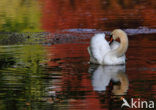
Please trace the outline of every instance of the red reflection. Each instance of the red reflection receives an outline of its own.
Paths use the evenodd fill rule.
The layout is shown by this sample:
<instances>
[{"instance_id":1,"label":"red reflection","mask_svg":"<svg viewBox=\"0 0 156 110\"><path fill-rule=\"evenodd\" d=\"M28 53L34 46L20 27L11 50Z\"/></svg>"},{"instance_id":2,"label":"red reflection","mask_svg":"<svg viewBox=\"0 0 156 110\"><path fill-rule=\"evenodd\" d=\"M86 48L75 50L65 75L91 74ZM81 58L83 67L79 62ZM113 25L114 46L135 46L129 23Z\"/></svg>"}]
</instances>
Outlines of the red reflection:
<instances>
[{"instance_id":1,"label":"red reflection","mask_svg":"<svg viewBox=\"0 0 156 110\"><path fill-rule=\"evenodd\" d=\"M61 59L62 62L66 62L64 61L69 62L84 61L88 61L89 59L89 55L87 49L88 44L80 44L82 45L75 43L70 43L66 44L61 44L53 45L50 47L48 47L48 53L50 53L49 59L57 59L57 58ZM55 64L59 64L54 62L56 61L51 61L47 63L49 64L47 65L52 66L58 66ZM72 60L69 60L73 58L77 58L76 59L71 61Z\"/></svg>"},{"instance_id":2,"label":"red reflection","mask_svg":"<svg viewBox=\"0 0 156 110\"><path fill-rule=\"evenodd\" d=\"M42 13L43 15L41 20L42 22L42 28L47 31L52 32L56 32L54 31L59 30L73 28L89 28L106 30L110 29L119 28L136 28L140 26L146 26L150 27L155 28L156 24L155 7L155 0L138 1L130 0L119 1L117 0L93 0L95 1L89 0L82 0L84 1L76 0L41 0L43 5Z\"/></svg>"},{"instance_id":3,"label":"red reflection","mask_svg":"<svg viewBox=\"0 0 156 110\"><path fill-rule=\"evenodd\" d=\"M68 99L69 103L69 108L72 109L77 107L81 107L82 110L85 109L89 109L93 108L96 110L104 109L100 107L104 105L100 103L100 97L98 93L94 91L93 90L91 80L91 74L88 73L88 66L90 66L86 63L89 61L89 56L87 50L87 48L88 44L84 43L85 44L75 43L69 43L65 44L58 44L47 47L48 52L50 61L48 62L48 66L50 67L54 67L61 66L63 69L60 74L62 75L61 79L59 84L57 83L53 83L53 85L59 85L60 89L55 90L61 92L65 92L70 98ZM155 85L153 81L155 80L155 75L153 69L156 66L154 62L156 58L155 59L153 48L156 44L153 42L156 42L152 39L155 38L155 35L139 35L135 36L129 36L130 38L129 43L129 47L127 52L126 55L128 59L126 66L126 73L128 77L130 83L128 92L127 96L131 98L135 97L139 97L142 99L149 100L153 100L151 99L156 96L154 94L155 88L156 90ZM107 98L105 103L103 103L107 106L112 106L108 103L110 99ZM83 99L79 98L80 97L81 97L80 93L82 93ZM141 98L144 97L146 98Z\"/></svg>"},{"instance_id":4,"label":"red reflection","mask_svg":"<svg viewBox=\"0 0 156 110\"><path fill-rule=\"evenodd\" d=\"M64 44L52 45L51 47L47 47L49 54L50 52L49 59L54 59L61 58L57 61L52 61L52 60L48 62L49 67L51 67L60 66L60 64L58 63L65 62L65 64L62 64L61 67L65 69L61 71L62 78L60 82L53 82L53 85L57 85L61 86L54 90L56 90L56 92L60 92L64 91L64 93L68 94L71 98L68 99L68 105L69 110L71 110L74 108L79 108L82 110L90 110L92 109L97 110L101 110L101 106L99 98L98 99L99 96L93 89L90 77L91 77L91 74L85 72L88 71L88 66L87 61L89 60L89 56L87 50L87 48L88 44L74 44L70 43L68 44ZM78 97L83 97L83 99L81 99ZM74 96L71 94L74 93ZM49 73L53 73L51 72L49 71ZM78 99L74 99L77 97ZM80 94L81 92L82 96ZM78 62L80 63L75 63Z\"/></svg>"},{"instance_id":5,"label":"red reflection","mask_svg":"<svg viewBox=\"0 0 156 110\"><path fill-rule=\"evenodd\" d=\"M95 1L87 0L41 0L43 4L43 8L42 12L43 14L42 19L42 28L47 31L51 32L55 32L58 30L74 28L90 28L106 30L117 28L136 28L140 26L147 26L152 28L156 28L155 4L155 0L149 0L145 2L137 2L133 0L126 0L119 2L121 0L108 0L110 1L102 0L93 0ZM91 81L88 77L91 77L87 72L88 68L87 64L82 64L89 61L89 56L87 50L88 44L83 44L70 43L66 44L62 44L52 45L51 47L47 47L48 52L50 56L49 57L50 60L47 65L51 67L56 66L60 66L61 63L66 63L61 65L66 70L62 73L74 73L73 75L69 74L62 74L62 80L61 78L62 85L58 91L83 91L87 93L90 91L89 94L84 94L84 99L69 99L69 105L75 106L75 108L79 104L82 108L80 109L90 110L92 109L97 110L101 110L101 105L99 99L94 97L98 97L98 94L93 91ZM146 68L150 69L156 67L156 65L150 61L155 61L155 56L153 59L153 49L150 47L155 47L155 42L147 37L138 35L140 36L131 36L129 37L130 41L129 48L127 54L128 61L126 66L127 68L126 72L131 83L130 84L128 95L133 96L148 96L153 93L151 92L156 90L156 87L151 83L146 81L155 80L153 73L153 71L149 70L137 70L136 67L142 69ZM140 91L140 87L139 83L143 84L143 91ZM80 76L81 80L78 80ZM71 106L69 109L73 109ZM64 85L67 83L66 87ZM141 81L145 80L146 82ZM131 38L135 37L135 39Z\"/></svg>"},{"instance_id":6,"label":"red reflection","mask_svg":"<svg viewBox=\"0 0 156 110\"><path fill-rule=\"evenodd\" d=\"M78 88L78 91L85 91L83 92L92 91L88 93L90 94L86 94L84 97L84 99L69 100L69 104L71 105L71 109L69 106L69 110L72 110L74 106L75 109L77 106L82 108L80 109L83 110L93 110L91 109L97 110L101 110L101 105L98 98L95 97L98 97L97 93L93 91L92 84L91 85L91 81L92 80L88 79L89 75L88 73L83 73L81 84L78 86L76 86L74 85L70 87ZM80 82L73 79L72 83L75 84L81 83ZM67 79L69 80L72 78Z\"/></svg>"}]
</instances>

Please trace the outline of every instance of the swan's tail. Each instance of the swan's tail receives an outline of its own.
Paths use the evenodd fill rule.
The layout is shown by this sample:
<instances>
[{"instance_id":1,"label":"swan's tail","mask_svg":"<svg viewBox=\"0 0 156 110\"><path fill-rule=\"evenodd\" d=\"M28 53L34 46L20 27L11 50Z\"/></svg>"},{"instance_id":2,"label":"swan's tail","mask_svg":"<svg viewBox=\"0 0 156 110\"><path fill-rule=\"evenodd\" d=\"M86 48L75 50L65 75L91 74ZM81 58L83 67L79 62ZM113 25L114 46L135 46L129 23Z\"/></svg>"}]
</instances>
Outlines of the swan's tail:
<instances>
[{"instance_id":1,"label":"swan's tail","mask_svg":"<svg viewBox=\"0 0 156 110\"><path fill-rule=\"evenodd\" d=\"M90 47L87 48L87 49L90 56L90 62L88 63L91 63L98 64L97 60L93 57Z\"/></svg>"}]
</instances>

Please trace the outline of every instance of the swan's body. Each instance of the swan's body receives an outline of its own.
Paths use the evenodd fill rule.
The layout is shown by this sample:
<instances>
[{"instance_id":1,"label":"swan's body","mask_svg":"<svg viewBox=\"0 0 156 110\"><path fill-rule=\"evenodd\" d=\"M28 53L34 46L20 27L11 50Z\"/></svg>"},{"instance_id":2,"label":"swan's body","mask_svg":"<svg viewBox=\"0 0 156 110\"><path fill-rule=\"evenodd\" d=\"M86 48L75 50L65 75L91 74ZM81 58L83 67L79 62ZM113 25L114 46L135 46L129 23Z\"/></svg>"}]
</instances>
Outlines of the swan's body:
<instances>
[{"instance_id":1,"label":"swan's body","mask_svg":"<svg viewBox=\"0 0 156 110\"><path fill-rule=\"evenodd\" d=\"M120 39L120 43L116 41L112 42L110 46L109 43L110 42L107 42L105 38L105 34L104 33L102 34L96 34L96 35L92 37L90 44L90 47L88 47L88 51L90 55L90 62L92 63L104 65L114 65L125 64L125 58L126 60L125 53L127 51L128 45L128 39L126 33L119 29L117 29L112 32L113 39L116 40L118 38Z\"/></svg>"}]
</instances>

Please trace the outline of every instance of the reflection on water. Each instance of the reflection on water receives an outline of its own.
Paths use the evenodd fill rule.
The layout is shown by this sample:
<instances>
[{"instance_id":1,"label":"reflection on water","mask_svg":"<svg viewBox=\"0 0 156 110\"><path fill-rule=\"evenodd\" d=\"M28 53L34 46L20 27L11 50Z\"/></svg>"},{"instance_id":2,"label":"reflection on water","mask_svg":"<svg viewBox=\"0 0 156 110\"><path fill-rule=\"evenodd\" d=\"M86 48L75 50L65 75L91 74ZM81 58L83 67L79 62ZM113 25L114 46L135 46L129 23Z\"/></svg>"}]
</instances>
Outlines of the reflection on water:
<instances>
[{"instance_id":1,"label":"reflection on water","mask_svg":"<svg viewBox=\"0 0 156 110\"><path fill-rule=\"evenodd\" d=\"M78 28L97 29L104 30L108 30L116 28L137 28L141 26L144 26L152 28L156 28L155 6L156 4L155 0L99 0L82 0L84 1L76 0L21 0L15 0L10 2L10 0L1 0L0 3L0 31L5 31L26 32L34 32L43 31L54 32L57 30Z\"/></svg>"},{"instance_id":2,"label":"reflection on water","mask_svg":"<svg viewBox=\"0 0 156 110\"><path fill-rule=\"evenodd\" d=\"M8 32L12 31L17 32L53 32L51 33L0 33L0 110L39 110L67 110L105 110L109 109L120 110L122 102L119 98L123 95L128 102L132 97L137 98L139 97L142 100L152 100L156 102L156 79L156 56L155 48L156 46L156 31L155 0L85 0L12 0L0 0L0 31L4 32ZM88 64L89 58L87 51L90 39L95 33L102 32L108 33L115 28L122 28L128 33L129 41L129 48L126 54L128 60L125 66L96 66Z\"/></svg>"},{"instance_id":3,"label":"reflection on water","mask_svg":"<svg viewBox=\"0 0 156 110\"><path fill-rule=\"evenodd\" d=\"M40 19L41 15L39 2L36 0L12 0L14 1L6 0L0 0L0 31L7 32L13 31L14 32L36 32L41 31L40 27L41 27Z\"/></svg>"},{"instance_id":4,"label":"reflection on water","mask_svg":"<svg viewBox=\"0 0 156 110\"><path fill-rule=\"evenodd\" d=\"M156 91L155 84L155 53L155 34L147 34L145 35L137 35L129 36L130 45L126 57L127 55L128 60L126 65L114 66L106 66L90 65L88 64L89 58L87 51L89 40L77 39L75 38L72 43L67 41L67 42L45 45L33 44L29 43L33 40L28 41L23 45L12 45L0 46L0 105L1 103L0 109L5 110L9 110L13 108L18 109L40 109L44 110L59 109L63 110L66 109L70 109L74 110L76 109L83 110L81 109L88 110L93 109L97 110L108 109L120 109L123 101L119 100L122 95L129 101L132 97L137 98L139 97L142 100L155 100L156 96L155 89ZM66 36L66 34L62 34L62 36Z\"/></svg>"},{"instance_id":5,"label":"reflection on water","mask_svg":"<svg viewBox=\"0 0 156 110\"><path fill-rule=\"evenodd\" d=\"M112 93L115 95L125 95L128 89L129 83L128 79L125 73L125 65L113 66L102 66L93 65L93 68L92 65L89 69L89 71L94 71L90 73L92 73L92 81L93 89L96 91L106 91L106 89L110 82L111 80L115 85L111 85L113 86L112 89ZM117 84L114 83L119 83ZM91 70L92 69L94 70Z\"/></svg>"},{"instance_id":6,"label":"reflection on water","mask_svg":"<svg viewBox=\"0 0 156 110\"><path fill-rule=\"evenodd\" d=\"M44 52L45 54L44 49L42 46L38 45L27 45L23 46L4 46L0 47L1 52L0 57L1 66L0 67L0 105L1 103L0 109L3 110L9 110L37 108L39 109L40 107L38 103L41 101L41 96L45 95L44 91L46 81L43 78L45 72L44 67L45 59Z\"/></svg>"},{"instance_id":7,"label":"reflection on water","mask_svg":"<svg viewBox=\"0 0 156 110\"><path fill-rule=\"evenodd\" d=\"M146 26L152 28L156 28L156 21L155 12L156 8L155 7L156 1L154 0L102 0L93 0L95 1L89 0L81 0L83 1L77 0L68 0L64 1L60 0L46 0L46 2L43 2L43 7L42 13L43 15L41 19L42 19L42 27L43 29L48 31L53 32L57 30L65 29L82 28L93 29L108 30L116 28L136 28L142 26Z\"/></svg>"}]
</instances>

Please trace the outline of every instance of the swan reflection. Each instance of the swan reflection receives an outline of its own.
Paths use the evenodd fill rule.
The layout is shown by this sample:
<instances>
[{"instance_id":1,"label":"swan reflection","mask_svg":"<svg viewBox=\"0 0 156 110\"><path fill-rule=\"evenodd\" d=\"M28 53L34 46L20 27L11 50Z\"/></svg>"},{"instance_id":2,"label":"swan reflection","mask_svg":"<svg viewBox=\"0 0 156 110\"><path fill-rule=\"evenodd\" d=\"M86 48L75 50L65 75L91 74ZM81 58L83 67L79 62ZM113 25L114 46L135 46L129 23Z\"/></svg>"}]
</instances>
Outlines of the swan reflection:
<instances>
[{"instance_id":1,"label":"swan reflection","mask_svg":"<svg viewBox=\"0 0 156 110\"><path fill-rule=\"evenodd\" d=\"M105 91L107 87L112 80L113 84L112 93L115 95L125 95L125 93L126 93L128 89L129 83L128 79L125 73L125 65L111 66L94 65L91 65L89 68L89 73L93 74L92 75L92 81L93 89L96 91Z\"/></svg>"}]
</instances>

